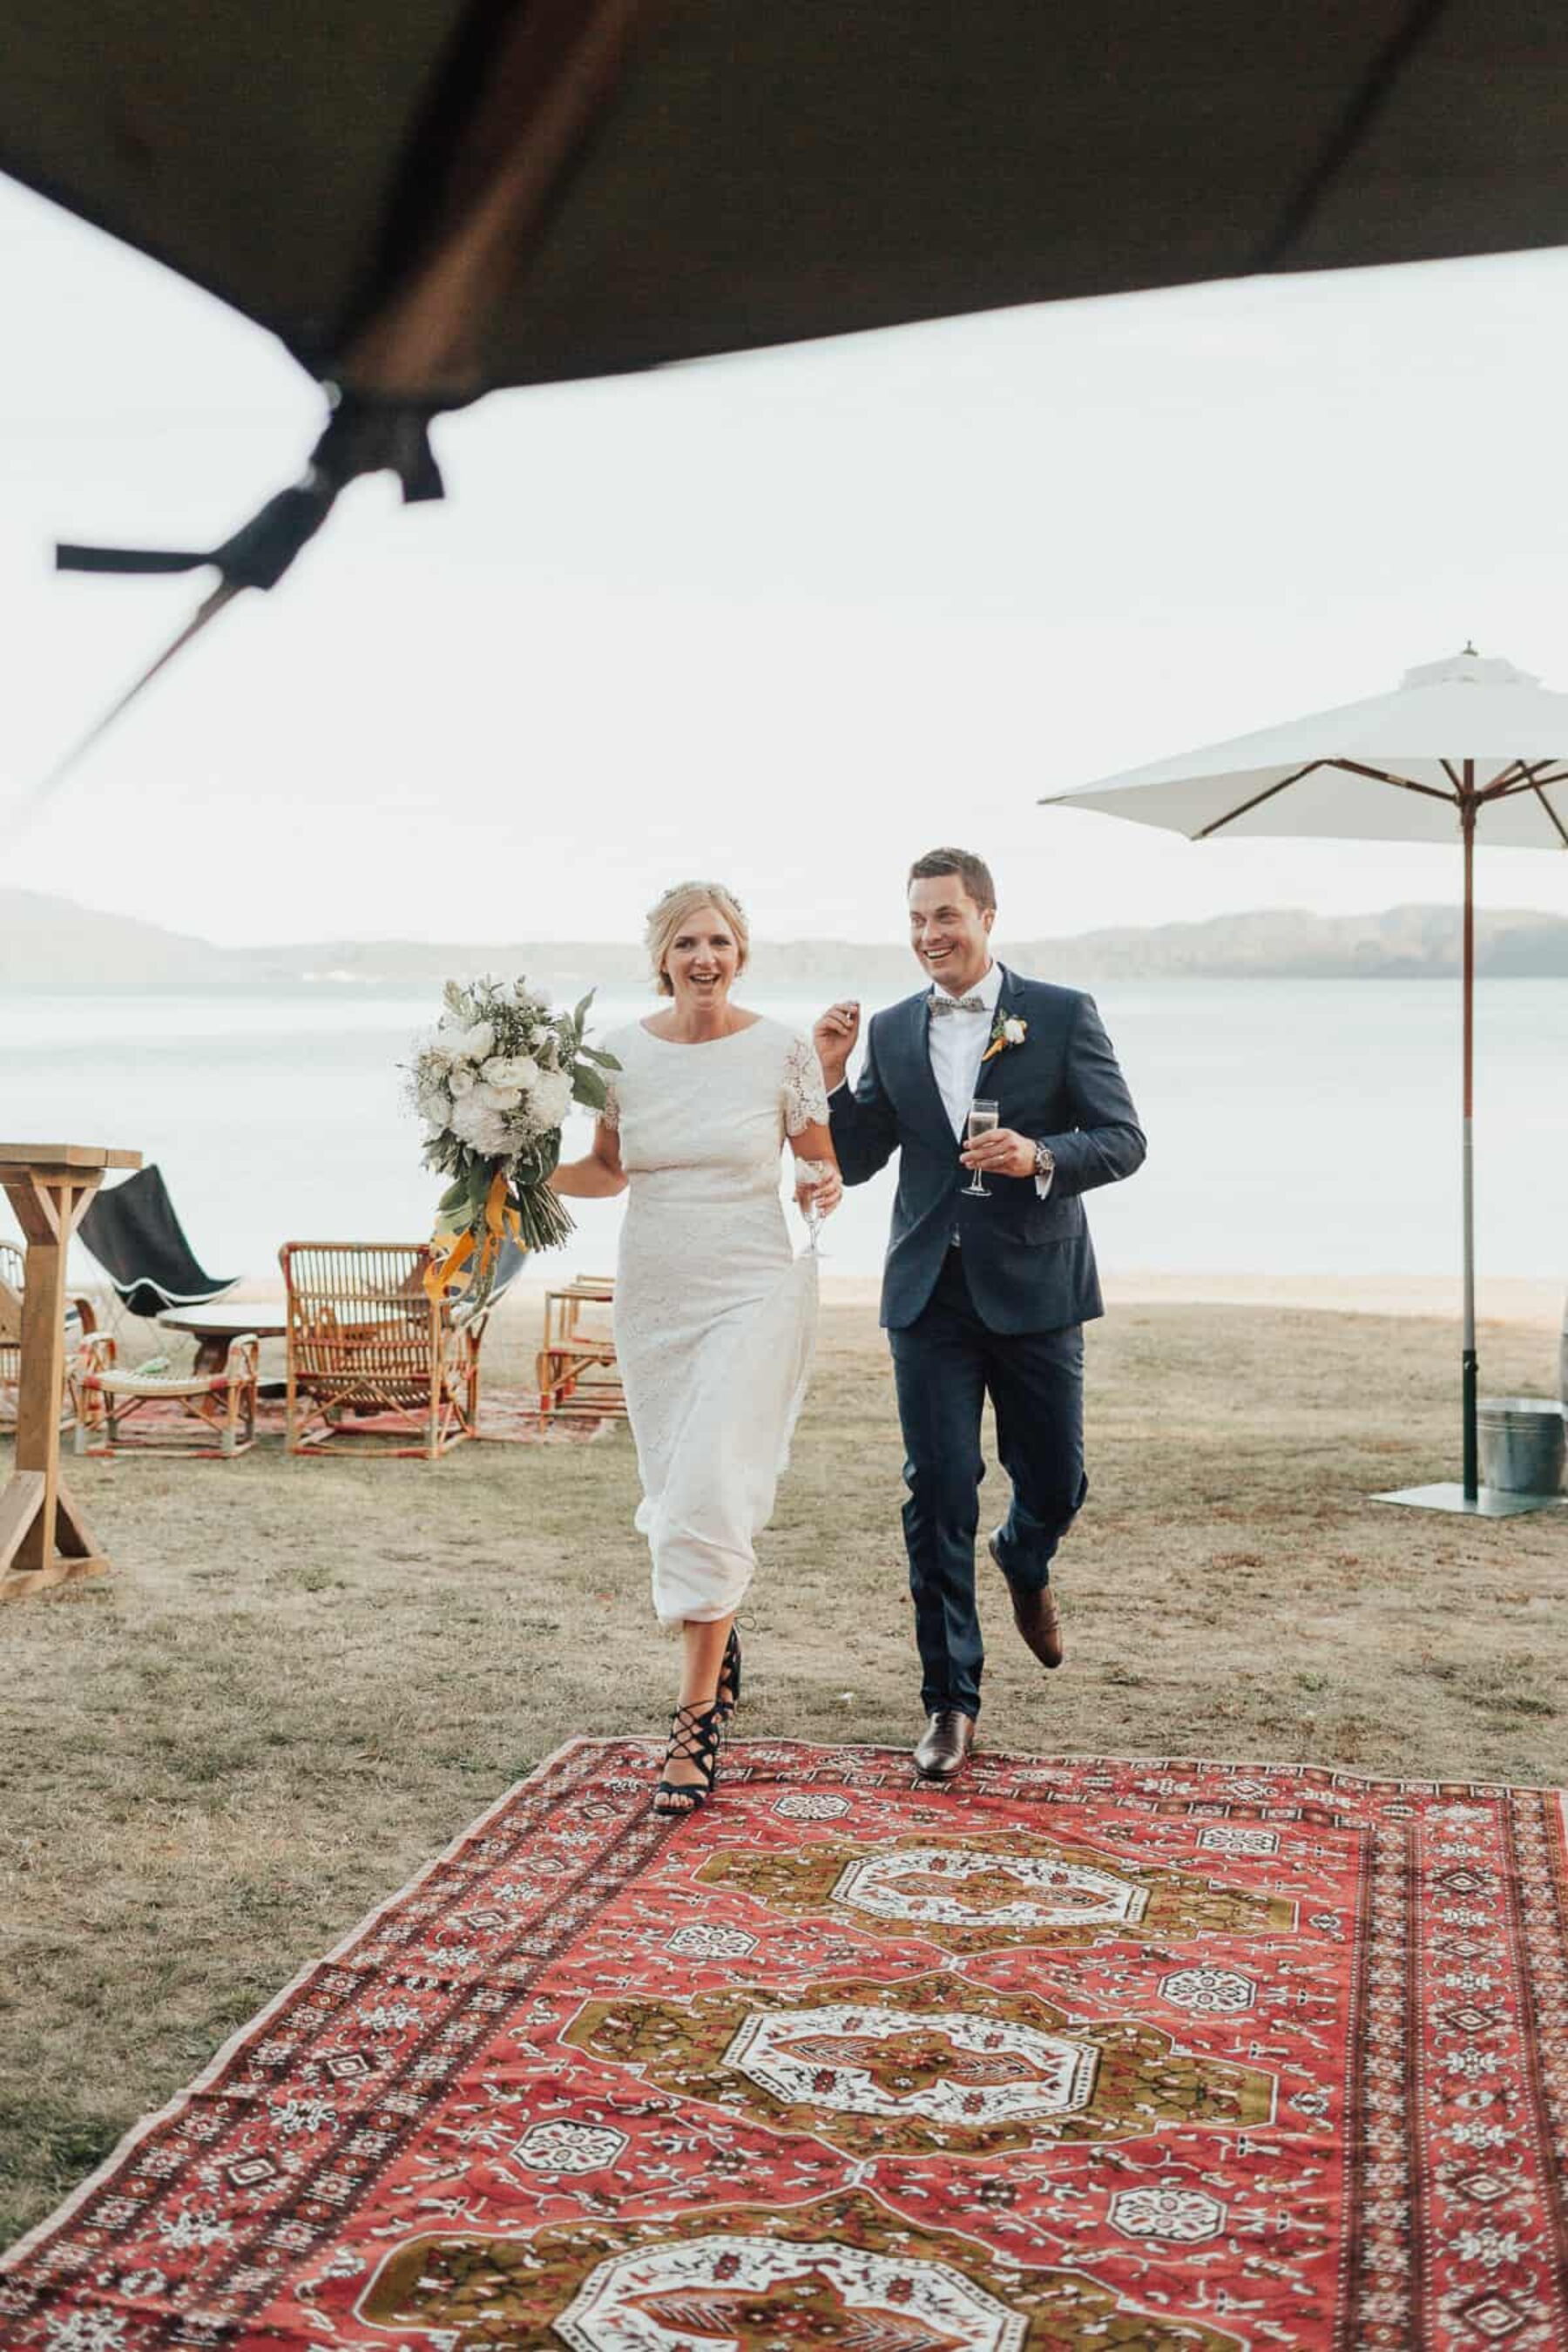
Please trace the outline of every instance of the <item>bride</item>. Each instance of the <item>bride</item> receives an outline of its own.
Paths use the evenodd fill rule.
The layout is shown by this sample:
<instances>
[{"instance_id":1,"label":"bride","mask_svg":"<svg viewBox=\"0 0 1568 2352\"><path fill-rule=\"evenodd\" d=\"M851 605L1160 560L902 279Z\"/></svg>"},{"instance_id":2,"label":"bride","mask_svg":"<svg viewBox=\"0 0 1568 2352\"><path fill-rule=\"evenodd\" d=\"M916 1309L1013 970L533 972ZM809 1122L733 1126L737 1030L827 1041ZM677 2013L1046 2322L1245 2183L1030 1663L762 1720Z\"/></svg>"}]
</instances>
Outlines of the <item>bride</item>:
<instances>
[{"instance_id":1,"label":"bride","mask_svg":"<svg viewBox=\"0 0 1568 2352\"><path fill-rule=\"evenodd\" d=\"M795 1157L796 1200L806 1213L828 1213L842 1195L820 1067L811 1041L731 1000L749 954L749 929L739 901L717 882L686 882L668 889L649 914L647 937L653 977L668 1007L604 1039L621 1066L587 1157L557 1168L552 1188L571 1198L630 1195L621 1239L615 1307L616 1347L645 1496L636 1519L650 1543L654 1607L661 1622L683 1633L682 1675L655 1808L668 1813L693 1812L713 1790L720 1740L741 1693L741 1645L733 1619L754 1570L753 1536L766 1524L808 1377L816 1311L816 1258L793 1255L779 1190L779 1158L786 1139Z\"/></svg>"}]
</instances>

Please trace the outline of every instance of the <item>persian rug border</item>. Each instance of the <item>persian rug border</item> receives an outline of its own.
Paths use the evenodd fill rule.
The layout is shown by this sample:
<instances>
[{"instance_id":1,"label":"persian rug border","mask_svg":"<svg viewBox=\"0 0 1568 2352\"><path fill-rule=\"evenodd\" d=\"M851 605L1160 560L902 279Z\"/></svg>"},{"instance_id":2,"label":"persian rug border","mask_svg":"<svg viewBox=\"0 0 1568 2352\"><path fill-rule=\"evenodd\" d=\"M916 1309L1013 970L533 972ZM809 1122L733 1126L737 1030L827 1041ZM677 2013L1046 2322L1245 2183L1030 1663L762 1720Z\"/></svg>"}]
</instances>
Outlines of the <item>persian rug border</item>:
<instances>
[{"instance_id":1,"label":"persian rug border","mask_svg":"<svg viewBox=\"0 0 1568 2352\"><path fill-rule=\"evenodd\" d=\"M325 1953L311 1958L226 2040L202 2069L152 2115L138 2118L108 2156L64 2200L0 2255L0 2275L40 2253L131 2162L140 2146L184 2116L324 1971L349 1966L395 1915L417 1901L423 1888L464 1859L531 1791L534 1823L542 1820L540 1789L555 1782L565 1792L593 1782L598 1761L614 1769L614 1759L655 1759L655 1740L579 1734L556 1748L475 1816L400 1886L357 1920ZM1116 1757L1100 1752L982 1750L958 1790L923 1790L931 1804L941 1807L953 1793L970 1800L1018 1800L1020 1778L1038 1791L1052 1771L1126 1771L1289 1778L1306 1788L1357 1793L1365 1805L1414 1794L1445 1800L1483 1796L1504 1804L1526 1799L1539 1840L1543 1827L1557 1850L1528 1882L1528 1907L1538 1925L1534 1946L1556 1969L1552 1983L1568 1986L1554 1906L1559 1891L1553 1873L1568 1864L1568 1790L1470 1778L1384 1778L1310 1761L1237 1761L1211 1757ZM857 1784L889 1789L902 1772L915 1784L905 1750L887 1745L757 1738L731 1749L731 1781L741 1790L778 1773L852 1795ZM679 1822L661 1822L636 1800L632 1784L623 1777L623 1822L614 1836L650 1853L679 1836ZM1391 1821L1384 1827L1394 1871L1388 1896L1403 1908L1408 1872L1405 1831ZM1568 2111L1561 2084L1537 2084L1542 2117ZM1399 2343L1403 2317L1390 2314L1389 2343ZM1372 2105L1389 2105L1386 2128L1394 2128L1394 2109L1382 2093ZM842 1797L824 1795L808 1800L842 1807ZM707 1818L721 1825L721 1803ZM1371 2294L1376 2282L1361 2281L1361 2294ZM1368 2238L1367 2258L1381 2250ZM1356 2229L1353 2253L1363 2252ZM1378 2221L1373 2203L1367 2221Z\"/></svg>"},{"instance_id":2,"label":"persian rug border","mask_svg":"<svg viewBox=\"0 0 1568 2352\"><path fill-rule=\"evenodd\" d=\"M280 2013L318 1971L334 1965L382 1920L412 1896L507 1811L523 1790L546 1777L577 1748L625 1746L625 1741L574 1734L507 1789L398 1887L365 1914L326 1950L308 1959L271 1998L231 2033L197 2074L182 2084L162 2106L135 2120L104 2159L58 2206L0 2253L0 2274L12 2268L70 2220L148 2137L178 2116L186 2105L213 2084L257 2032Z\"/></svg>"}]
</instances>

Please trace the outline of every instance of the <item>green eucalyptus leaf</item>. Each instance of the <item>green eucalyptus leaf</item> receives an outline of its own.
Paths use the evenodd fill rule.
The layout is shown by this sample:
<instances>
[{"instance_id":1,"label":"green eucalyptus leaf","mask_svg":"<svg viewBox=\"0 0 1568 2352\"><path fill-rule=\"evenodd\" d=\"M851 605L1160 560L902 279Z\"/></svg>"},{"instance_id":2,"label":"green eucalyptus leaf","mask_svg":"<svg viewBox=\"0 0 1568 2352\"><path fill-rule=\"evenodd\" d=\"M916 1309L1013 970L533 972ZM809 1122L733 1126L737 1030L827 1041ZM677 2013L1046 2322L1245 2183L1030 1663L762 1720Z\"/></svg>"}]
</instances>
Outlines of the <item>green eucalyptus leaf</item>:
<instances>
[{"instance_id":1,"label":"green eucalyptus leaf","mask_svg":"<svg viewBox=\"0 0 1568 2352\"><path fill-rule=\"evenodd\" d=\"M577 1103L602 1112L607 1102L607 1090L605 1081L596 1070L585 1064L578 1064L573 1074L573 1097Z\"/></svg>"}]
</instances>

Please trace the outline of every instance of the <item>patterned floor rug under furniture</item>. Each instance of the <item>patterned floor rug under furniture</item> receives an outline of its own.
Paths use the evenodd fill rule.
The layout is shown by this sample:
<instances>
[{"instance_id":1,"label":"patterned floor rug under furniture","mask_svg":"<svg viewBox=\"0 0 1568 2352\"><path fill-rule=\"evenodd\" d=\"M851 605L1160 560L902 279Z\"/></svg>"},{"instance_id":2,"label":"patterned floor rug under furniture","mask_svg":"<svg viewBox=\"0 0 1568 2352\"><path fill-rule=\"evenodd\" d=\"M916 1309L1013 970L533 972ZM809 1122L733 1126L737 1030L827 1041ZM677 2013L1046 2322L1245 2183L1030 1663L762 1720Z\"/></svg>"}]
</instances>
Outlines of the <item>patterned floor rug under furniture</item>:
<instances>
[{"instance_id":1,"label":"patterned floor rug under furniture","mask_svg":"<svg viewBox=\"0 0 1568 2352\"><path fill-rule=\"evenodd\" d=\"M888 1750L739 1744L715 1804L673 1826L647 1810L649 1750L636 1742L574 1742L241 2032L212 2067L9 2257L0 2276L0 2340L10 2352L346 2352L403 2346L435 2352L1079 2352L1568 2347L1568 1897L1562 1797L1489 1785L1386 1784L1299 1767L983 1757L951 1795L912 1785L906 1758Z\"/></svg>"}]
</instances>

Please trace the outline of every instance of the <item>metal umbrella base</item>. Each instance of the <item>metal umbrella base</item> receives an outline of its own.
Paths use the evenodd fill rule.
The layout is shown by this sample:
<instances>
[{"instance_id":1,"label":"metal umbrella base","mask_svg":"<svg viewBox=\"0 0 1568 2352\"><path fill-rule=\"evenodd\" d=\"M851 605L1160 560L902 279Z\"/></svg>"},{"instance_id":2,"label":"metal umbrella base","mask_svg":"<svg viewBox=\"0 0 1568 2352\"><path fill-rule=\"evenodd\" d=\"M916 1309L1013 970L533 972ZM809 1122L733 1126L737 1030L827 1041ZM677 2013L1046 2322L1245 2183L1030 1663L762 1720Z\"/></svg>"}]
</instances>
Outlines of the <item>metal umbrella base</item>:
<instances>
[{"instance_id":1,"label":"metal umbrella base","mask_svg":"<svg viewBox=\"0 0 1568 2352\"><path fill-rule=\"evenodd\" d=\"M1562 1494L1531 1494L1481 1486L1472 1498L1460 1482L1433 1484L1373 1496L1374 1501L1487 1517L1506 1517L1553 1508L1568 1508L1568 1496Z\"/></svg>"}]
</instances>

